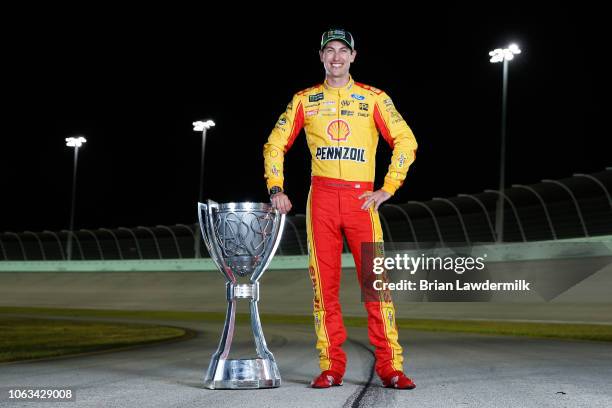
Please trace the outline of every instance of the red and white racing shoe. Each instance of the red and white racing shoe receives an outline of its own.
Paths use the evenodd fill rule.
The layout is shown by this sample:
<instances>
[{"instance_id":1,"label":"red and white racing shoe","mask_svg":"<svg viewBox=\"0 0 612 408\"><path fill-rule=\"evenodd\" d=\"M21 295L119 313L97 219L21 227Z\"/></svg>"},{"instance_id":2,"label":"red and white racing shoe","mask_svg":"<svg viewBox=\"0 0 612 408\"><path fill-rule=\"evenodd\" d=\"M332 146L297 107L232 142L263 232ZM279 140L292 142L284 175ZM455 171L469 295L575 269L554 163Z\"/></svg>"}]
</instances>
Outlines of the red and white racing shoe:
<instances>
[{"instance_id":1,"label":"red and white racing shoe","mask_svg":"<svg viewBox=\"0 0 612 408\"><path fill-rule=\"evenodd\" d=\"M396 371L391 373L388 377L382 378L383 386L387 388L408 389L414 389L416 386L412 380L408 377L401 371Z\"/></svg>"},{"instance_id":2,"label":"red and white racing shoe","mask_svg":"<svg viewBox=\"0 0 612 408\"><path fill-rule=\"evenodd\" d=\"M340 386L343 384L342 375L333 371L329 370L324 370L318 377L314 378L311 384L311 388L328 388L332 386Z\"/></svg>"}]
</instances>

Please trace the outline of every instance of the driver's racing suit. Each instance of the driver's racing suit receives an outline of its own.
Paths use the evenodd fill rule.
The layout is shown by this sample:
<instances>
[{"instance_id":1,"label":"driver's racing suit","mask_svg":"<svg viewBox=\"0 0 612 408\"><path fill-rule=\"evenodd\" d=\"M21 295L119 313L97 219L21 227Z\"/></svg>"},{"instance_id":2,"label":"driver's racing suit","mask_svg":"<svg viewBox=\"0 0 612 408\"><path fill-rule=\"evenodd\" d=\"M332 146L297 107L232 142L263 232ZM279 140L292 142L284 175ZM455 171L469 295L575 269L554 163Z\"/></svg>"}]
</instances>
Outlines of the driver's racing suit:
<instances>
[{"instance_id":1,"label":"driver's racing suit","mask_svg":"<svg viewBox=\"0 0 612 408\"><path fill-rule=\"evenodd\" d=\"M268 190L274 186L283 187L283 164L285 152L291 147L303 127L312 157L312 180L307 209L307 226L309 257L309 269L314 291L314 319L321 370L332 370L344 376L346 365L346 355L341 347L346 338L339 299L339 292L341 272L342 231L346 237L354 259L360 284L361 280L361 242L381 242L383 238L378 213L371 208L367 212L360 208L363 202L359 197L365 192L374 190L375 157L379 132L394 151L382 189L392 195L402 185L409 167L415 159L417 143L411 130L385 92L372 87L354 82L352 77L346 86L334 89L326 82L297 93L279 119L264 147L265 174ZM385 301L365 301L370 342L375 346L377 374L382 377L396 370L403 371L402 349L399 344L393 303L388 297Z\"/></svg>"}]
</instances>

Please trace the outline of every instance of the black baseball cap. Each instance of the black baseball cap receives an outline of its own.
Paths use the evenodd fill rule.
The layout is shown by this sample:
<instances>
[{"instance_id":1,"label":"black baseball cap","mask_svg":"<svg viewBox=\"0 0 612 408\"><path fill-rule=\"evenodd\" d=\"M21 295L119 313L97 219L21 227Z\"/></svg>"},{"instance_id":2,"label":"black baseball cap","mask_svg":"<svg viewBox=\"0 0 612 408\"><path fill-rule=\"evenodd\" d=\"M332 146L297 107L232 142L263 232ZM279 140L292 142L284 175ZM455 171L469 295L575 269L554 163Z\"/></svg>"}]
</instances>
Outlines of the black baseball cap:
<instances>
[{"instance_id":1,"label":"black baseball cap","mask_svg":"<svg viewBox=\"0 0 612 408\"><path fill-rule=\"evenodd\" d=\"M331 41L335 40L344 42L352 51L354 48L354 43L353 36L347 31L343 29L331 29L323 33L321 41L321 50Z\"/></svg>"}]
</instances>

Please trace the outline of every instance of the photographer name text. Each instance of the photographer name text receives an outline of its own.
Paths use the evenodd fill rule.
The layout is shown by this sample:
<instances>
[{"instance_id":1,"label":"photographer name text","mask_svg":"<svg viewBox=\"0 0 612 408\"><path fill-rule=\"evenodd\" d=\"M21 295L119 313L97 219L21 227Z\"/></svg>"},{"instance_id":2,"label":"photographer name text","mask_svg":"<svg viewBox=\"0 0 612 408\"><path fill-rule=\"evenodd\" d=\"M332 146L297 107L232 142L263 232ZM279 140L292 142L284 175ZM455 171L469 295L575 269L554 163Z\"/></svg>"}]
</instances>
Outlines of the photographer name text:
<instances>
[{"instance_id":1,"label":"photographer name text","mask_svg":"<svg viewBox=\"0 0 612 408\"><path fill-rule=\"evenodd\" d=\"M516 280L512 282L493 282L489 280L478 282L462 282L458 280L454 282L441 282L437 280L431 281L423 279L416 281L403 279L398 282L386 282L382 280L375 280L372 287L376 290L407 291L530 291L531 282L524 280Z\"/></svg>"}]
</instances>

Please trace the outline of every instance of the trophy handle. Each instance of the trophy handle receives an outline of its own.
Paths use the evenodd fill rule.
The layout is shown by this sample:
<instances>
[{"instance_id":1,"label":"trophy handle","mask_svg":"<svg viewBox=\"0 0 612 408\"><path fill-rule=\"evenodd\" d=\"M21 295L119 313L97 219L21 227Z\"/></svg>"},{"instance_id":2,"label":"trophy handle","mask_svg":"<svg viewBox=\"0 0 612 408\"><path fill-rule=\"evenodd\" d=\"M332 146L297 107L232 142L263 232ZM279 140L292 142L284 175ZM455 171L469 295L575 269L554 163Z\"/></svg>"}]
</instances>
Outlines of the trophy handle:
<instances>
[{"instance_id":1,"label":"trophy handle","mask_svg":"<svg viewBox=\"0 0 612 408\"><path fill-rule=\"evenodd\" d=\"M205 244L212 259L227 280L233 283L236 283L236 278L230 267L226 264L222 254L220 248L211 241L215 239L214 230L214 226L213 209L218 210L219 206L217 202L208 199L207 204L202 203L198 203L198 214L201 231Z\"/></svg>"},{"instance_id":2,"label":"trophy handle","mask_svg":"<svg viewBox=\"0 0 612 408\"><path fill-rule=\"evenodd\" d=\"M262 255L262 259L264 259L265 263L258 265L251 277L251 282L257 282L258 280L269 265L278 248L284 230L285 222L285 214L281 214L277 209L273 209L274 214L273 225L271 233L273 241L273 245L267 247Z\"/></svg>"}]
</instances>

